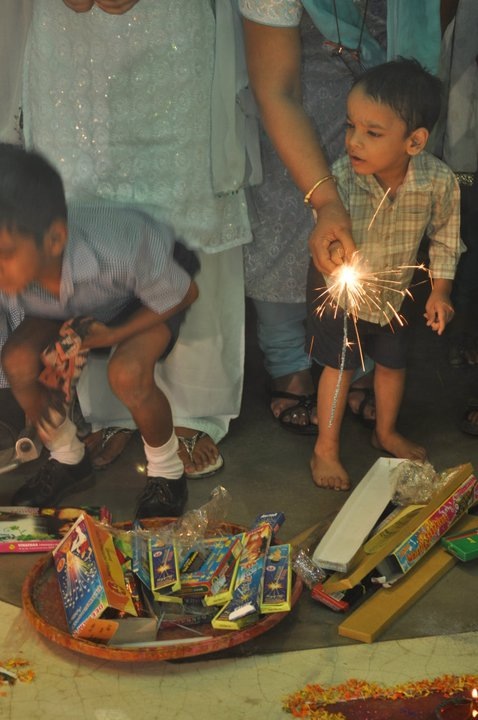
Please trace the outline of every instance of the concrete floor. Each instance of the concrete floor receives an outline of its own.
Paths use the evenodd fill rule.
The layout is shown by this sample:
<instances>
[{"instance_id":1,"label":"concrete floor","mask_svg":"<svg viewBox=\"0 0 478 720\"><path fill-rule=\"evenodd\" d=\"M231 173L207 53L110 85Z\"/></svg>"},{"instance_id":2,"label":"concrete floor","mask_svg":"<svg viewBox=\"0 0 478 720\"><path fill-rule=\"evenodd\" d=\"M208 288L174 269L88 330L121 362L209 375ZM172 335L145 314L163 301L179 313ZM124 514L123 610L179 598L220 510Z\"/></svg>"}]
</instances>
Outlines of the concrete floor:
<instances>
[{"instance_id":1,"label":"concrete floor","mask_svg":"<svg viewBox=\"0 0 478 720\"><path fill-rule=\"evenodd\" d=\"M334 683L351 676L393 682L451 672L477 672L478 607L476 601L478 562L457 565L385 632L379 643L367 647L337 635L339 616L314 603L305 592L288 618L264 635L236 648L182 663L161 663L154 667L107 665L61 649L37 637L33 630L18 631L21 583L37 556L0 556L0 613L2 633L12 628L0 650L3 657L23 651L42 665L37 669L45 685L15 686L7 700L0 699L0 716L13 720L26 718L63 717L53 699L58 695L66 701L71 690L74 708L68 711L69 718L97 718L101 720L127 720L131 717L212 718L281 718L280 697L310 682ZM242 413L221 445L226 468L216 477L190 483L189 508L201 506L218 483L227 488L233 499L228 519L248 526L261 511L282 510L287 517L280 537L285 541L339 509L348 495L316 488L310 479L308 464L314 439L285 432L272 418L268 408L267 381L254 337L253 318L249 311L245 390ZM445 341L426 330L420 322L411 354L407 389L400 424L403 431L427 447L431 463L439 470L469 462L476 468L478 461L478 438L464 435L458 427L468 395L478 392L478 377L475 368L453 369L447 363ZM142 459L140 440L134 437L120 461L98 475L95 489L69 497L69 504L108 504L116 521L131 518L135 498L143 482L135 467ZM380 455L370 444L370 432L347 414L343 429L344 460L351 473L354 486ZM14 489L35 468L32 464L0 477L0 505L7 505ZM166 713L151 711L150 693L154 693ZM194 712L178 699L179 690L196 705ZM140 702L135 709L131 694ZM95 693L105 701L94 702Z\"/></svg>"}]
</instances>

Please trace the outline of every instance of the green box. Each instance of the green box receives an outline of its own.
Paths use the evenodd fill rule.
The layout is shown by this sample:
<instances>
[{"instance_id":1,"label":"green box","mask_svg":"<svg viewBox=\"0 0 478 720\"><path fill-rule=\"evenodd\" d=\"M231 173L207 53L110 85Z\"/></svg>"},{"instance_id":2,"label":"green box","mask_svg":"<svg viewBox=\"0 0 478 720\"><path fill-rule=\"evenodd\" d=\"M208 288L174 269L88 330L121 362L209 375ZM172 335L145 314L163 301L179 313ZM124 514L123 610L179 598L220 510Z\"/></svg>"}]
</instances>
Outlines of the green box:
<instances>
[{"instance_id":1,"label":"green box","mask_svg":"<svg viewBox=\"0 0 478 720\"><path fill-rule=\"evenodd\" d=\"M459 535L444 537L441 541L445 549L463 561L469 561L478 558L478 527Z\"/></svg>"}]
</instances>

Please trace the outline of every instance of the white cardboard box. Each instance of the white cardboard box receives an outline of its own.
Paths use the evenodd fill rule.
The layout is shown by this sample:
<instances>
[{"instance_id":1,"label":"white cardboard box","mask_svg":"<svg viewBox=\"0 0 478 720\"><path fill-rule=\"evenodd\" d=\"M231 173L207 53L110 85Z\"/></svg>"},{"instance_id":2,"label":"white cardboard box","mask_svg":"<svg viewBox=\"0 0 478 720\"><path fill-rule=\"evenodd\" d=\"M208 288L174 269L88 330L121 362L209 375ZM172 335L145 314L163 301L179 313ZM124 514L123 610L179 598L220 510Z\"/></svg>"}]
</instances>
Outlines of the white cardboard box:
<instances>
[{"instance_id":1,"label":"white cardboard box","mask_svg":"<svg viewBox=\"0 0 478 720\"><path fill-rule=\"evenodd\" d=\"M382 457L378 459L362 479L346 501L315 550L312 559L315 564L321 567L341 572L347 572L353 559L393 496L395 484L391 479L391 471L404 461L403 459Z\"/></svg>"}]
</instances>

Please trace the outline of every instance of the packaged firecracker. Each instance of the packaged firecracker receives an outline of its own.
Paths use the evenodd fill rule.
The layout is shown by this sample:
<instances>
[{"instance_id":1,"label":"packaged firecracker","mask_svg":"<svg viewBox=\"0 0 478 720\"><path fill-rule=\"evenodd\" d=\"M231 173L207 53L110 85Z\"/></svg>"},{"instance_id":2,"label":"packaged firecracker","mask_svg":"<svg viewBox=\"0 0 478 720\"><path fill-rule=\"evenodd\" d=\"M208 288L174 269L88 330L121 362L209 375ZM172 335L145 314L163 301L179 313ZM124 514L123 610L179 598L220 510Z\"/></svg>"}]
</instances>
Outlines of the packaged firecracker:
<instances>
[{"instance_id":1,"label":"packaged firecracker","mask_svg":"<svg viewBox=\"0 0 478 720\"><path fill-rule=\"evenodd\" d=\"M260 612L264 614L270 613L287 611L291 609L292 567L291 569L291 548L290 544L270 546L266 560L262 596L260 607Z\"/></svg>"},{"instance_id":2,"label":"packaged firecracker","mask_svg":"<svg viewBox=\"0 0 478 720\"><path fill-rule=\"evenodd\" d=\"M267 513L263 513L258 515L255 520L252 526L252 529L260 526L266 523L270 525L272 531L272 535L275 536L275 535L285 521L285 517L284 513L280 512L269 512Z\"/></svg>"},{"instance_id":3,"label":"packaged firecracker","mask_svg":"<svg viewBox=\"0 0 478 720\"><path fill-rule=\"evenodd\" d=\"M0 507L0 553L21 553L44 552L53 550L68 532L80 515L84 513L103 523L111 523L111 514L107 508L94 506L76 507L37 508L21 506Z\"/></svg>"},{"instance_id":4,"label":"packaged firecracker","mask_svg":"<svg viewBox=\"0 0 478 720\"><path fill-rule=\"evenodd\" d=\"M238 559L242 551L242 535L226 536L204 540L202 546L207 551L203 561L198 569L190 572L181 572L180 577L181 586L180 593L181 597L192 596L202 596L208 605L220 603L216 597L224 592L224 603L231 597L225 597L228 593L232 579L235 575Z\"/></svg>"},{"instance_id":5,"label":"packaged firecracker","mask_svg":"<svg viewBox=\"0 0 478 720\"><path fill-rule=\"evenodd\" d=\"M79 517L63 540L58 545L52 553L69 629L72 634L77 637L107 640L113 636L119 627L109 619L101 619L108 610L124 612L136 617L136 609L127 588L111 535L106 528L84 513Z\"/></svg>"},{"instance_id":6,"label":"packaged firecracker","mask_svg":"<svg viewBox=\"0 0 478 720\"><path fill-rule=\"evenodd\" d=\"M236 582L232 598L216 616L211 623L213 627L219 629L237 629L255 622L259 613L262 593L266 556L270 545L272 534L271 526L266 523L244 533L244 546L240 557Z\"/></svg>"},{"instance_id":7,"label":"packaged firecracker","mask_svg":"<svg viewBox=\"0 0 478 720\"><path fill-rule=\"evenodd\" d=\"M160 628L167 629L177 627L188 627L210 623L217 612L217 607L205 607L201 598L184 598L181 604L155 603L157 614L160 619Z\"/></svg>"},{"instance_id":8,"label":"packaged firecracker","mask_svg":"<svg viewBox=\"0 0 478 720\"><path fill-rule=\"evenodd\" d=\"M166 542L154 533L138 530L133 534L132 545L133 556L132 569L139 578L154 594L167 590L173 593L180 589L180 585L178 561L175 541Z\"/></svg>"}]
</instances>

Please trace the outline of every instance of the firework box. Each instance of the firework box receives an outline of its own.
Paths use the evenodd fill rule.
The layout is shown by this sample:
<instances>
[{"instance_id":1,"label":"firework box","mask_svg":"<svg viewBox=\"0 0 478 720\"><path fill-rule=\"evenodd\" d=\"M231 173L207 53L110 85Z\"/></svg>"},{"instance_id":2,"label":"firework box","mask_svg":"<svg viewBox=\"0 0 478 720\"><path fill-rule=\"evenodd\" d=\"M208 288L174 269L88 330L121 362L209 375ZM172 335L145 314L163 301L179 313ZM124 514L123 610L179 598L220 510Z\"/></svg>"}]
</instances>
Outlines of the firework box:
<instances>
[{"instance_id":1,"label":"firework box","mask_svg":"<svg viewBox=\"0 0 478 720\"><path fill-rule=\"evenodd\" d=\"M76 637L107 641L118 631L120 620L101 617L107 612L127 613L133 617L137 614L132 600L127 590L121 566L117 556L111 533L87 514L82 514L54 550L52 554L70 632Z\"/></svg>"},{"instance_id":2,"label":"firework box","mask_svg":"<svg viewBox=\"0 0 478 720\"><path fill-rule=\"evenodd\" d=\"M256 621L259 613L262 592L266 558L272 535L271 524L265 523L244 533L243 549L240 556L235 587L232 598L219 612L212 620L212 627L219 629L239 629Z\"/></svg>"},{"instance_id":3,"label":"firework box","mask_svg":"<svg viewBox=\"0 0 478 720\"><path fill-rule=\"evenodd\" d=\"M202 601L202 598L190 597L183 599L181 604L166 604L155 602L156 613L160 618L160 625L161 629L184 627L188 627L209 623L217 612L217 607L205 607Z\"/></svg>"},{"instance_id":4,"label":"firework box","mask_svg":"<svg viewBox=\"0 0 478 720\"><path fill-rule=\"evenodd\" d=\"M260 605L260 612L263 614L288 611L291 609L291 593L292 581L291 558L291 548L290 544L284 544L280 545L274 545L269 548L266 559L263 586L262 597Z\"/></svg>"},{"instance_id":5,"label":"firework box","mask_svg":"<svg viewBox=\"0 0 478 720\"><path fill-rule=\"evenodd\" d=\"M79 516L85 512L101 522L111 522L111 515L106 507L86 507L38 508L18 506L0 507L0 553L22 553L45 552L53 550L67 533Z\"/></svg>"},{"instance_id":6,"label":"firework box","mask_svg":"<svg viewBox=\"0 0 478 720\"><path fill-rule=\"evenodd\" d=\"M257 516L252 526L252 530L253 529L267 523L271 528L273 537L275 535L285 521L285 517L284 513L280 512L269 512L267 513L262 513Z\"/></svg>"},{"instance_id":7,"label":"firework box","mask_svg":"<svg viewBox=\"0 0 478 720\"><path fill-rule=\"evenodd\" d=\"M444 501L426 517L422 523L401 542L397 546L377 567L379 572L388 582L392 582L408 572L440 539L467 510L478 501L478 490L476 478L470 474Z\"/></svg>"},{"instance_id":8,"label":"firework box","mask_svg":"<svg viewBox=\"0 0 478 720\"><path fill-rule=\"evenodd\" d=\"M441 539L441 543L446 550L462 561L469 561L478 558L478 526L464 533L456 535L449 535Z\"/></svg>"},{"instance_id":9,"label":"firework box","mask_svg":"<svg viewBox=\"0 0 478 720\"><path fill-rule=\"evenodd\" d=\"M420 508L418 512L411 514L407 522L399 524L395 532L391 532L374 552L367 552L362 547L355 557L351 568L345 574L336 573L324 582L324 589L330 593L354 587L379 566L385 573L384 579L403 575L418 562L467 510L478 498L478 492L476 480L472 472L472 465L468 463L449 469L446 473L448 480L441 490L437 492L428 503Z\"/></svg>"},{"instance_id":10,"label":"firework box","mask_svg":"<svg viewBox=\"0 0 478 720\"><path fill-rule=\"evenodd\" d=\"M231 586L238 564L238 559L242 551L242 535L213 538L203 541L203 546L207 549L207 553L202 563L198 569L191 572L181 573L180 578L181 586L180 593L181 597L190 596L200 596L204 597L205 604L209 605L225 603L232 598L232 592Z\"/></svg>"},{"instance_id":11,"label":"firework box","mask_svg":"<svg viewBox=\"0 0 478 720\"><path fill-rule=\"evenodd\" d=\"M177 552L174 541L165 541L156 535L138 530L134 535L132 543L132 569L144 585L151 590L157 599L167 599L180 588L180 581ZM172 597L173 601L180 601ZM163 596L159 597L162 592Z\"/></svg>"}]
</instances>

